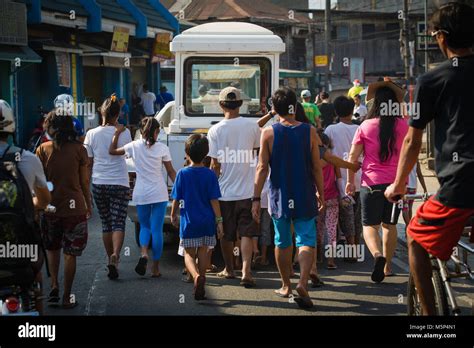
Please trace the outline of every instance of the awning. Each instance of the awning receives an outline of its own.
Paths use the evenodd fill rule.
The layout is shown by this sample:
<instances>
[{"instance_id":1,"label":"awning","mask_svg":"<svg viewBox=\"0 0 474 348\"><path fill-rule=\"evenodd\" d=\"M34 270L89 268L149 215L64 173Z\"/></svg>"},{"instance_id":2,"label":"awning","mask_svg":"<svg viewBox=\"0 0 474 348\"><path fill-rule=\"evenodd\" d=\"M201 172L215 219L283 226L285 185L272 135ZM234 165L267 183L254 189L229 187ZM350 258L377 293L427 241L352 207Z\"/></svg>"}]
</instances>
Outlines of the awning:
<instances>
[{"instance_id":1,"label":"awning","mask_svg":"<svg viewBox=\"0 0 474 348\"><path fill-rule=\"evenodd\" d=\"M39 49L49 51L69 53L76 54L82 54L83 52L81 49L68 43L50 40L46 41L34 41L30 42L30 46L31 45L33 49Z\"/></svg>"},{"instance_id":2,"label":"awning","mask_svg":"<svg viewBox=\"0 0 474 348\"><path fill-rule=\"evenodd\" d=\"M224 81L249 79L253 78L257 70L251 69L236 69L232 70L217 70L199 71L199 79L214 82L220 82Z\"/></svg>"},{"instance_id":3,"label":"awning","mask_svg":"<svg viewBox=\"0 0 474 348\"><path fill-rule=\"evenodd\" d=\"M310 78L312 77L312 73L309 71L303 71L284 69L280 69L279 72L279 77L282 78Z\"/></svg>"},{"instance_id":4,"label":"awning","mask_svg":"<svg viewBox=\"0 0 474 348\"><path fill-rule=\"evenodd\" d=\"M79 44L79 46L82 51L82 55L85 56L100 56L105 57L126 58L131 58L132 54L128 52L124 53L111 51L97 46L92 46L84 44Z\"/></svg>"},{"instance_id":5,"label":"awning","mask_svg":"<svg viewBox=\"0 0 474 348\"><path fill-rule=\"evenodd\" d=\"M27 46L18 46L4 45L0 45L0 60L7 61L14 61L18 58L20 59L20 63L42 63L42 58L31 49Z\"/></svg>"}]
</instances>

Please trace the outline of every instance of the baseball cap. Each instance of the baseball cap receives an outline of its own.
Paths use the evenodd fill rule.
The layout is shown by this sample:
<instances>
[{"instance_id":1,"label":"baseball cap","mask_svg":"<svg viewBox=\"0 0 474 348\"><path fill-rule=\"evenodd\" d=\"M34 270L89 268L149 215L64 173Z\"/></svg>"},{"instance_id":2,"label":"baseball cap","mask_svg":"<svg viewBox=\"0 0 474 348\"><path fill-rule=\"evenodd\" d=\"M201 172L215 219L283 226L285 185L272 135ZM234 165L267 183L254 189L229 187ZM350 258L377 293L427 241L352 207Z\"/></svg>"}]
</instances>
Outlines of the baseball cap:
<instances>
[{"instance_id":1,"label":"baseball cap","mask_svg":"<svg viewBox=\"0 0 474 348\"><path fill-rule=\"evenodd\" d=\"M0 99L0 132L10 133L14 133L15 131L15 123L13 111L12 109L6 101Z\"/></svg>"},{"instance_id":2,"label":"baseball cap","mask_svg":"<svg viewBox=\"0 0 474 348\"><path fill-rule=\"evenodd\" d=\"M237 88L233 87L227 87L222 90L221 91L219 95L219 102L240 101L242 100L240 91Z\"/></svg>"},{"instance_id":3,"label":"baseball cap","mask_svg":"<svg viewBox=\"0 0 474 348\"><path fill-rule=\"evenodd\" d=\"M308 90L303 90L301 93L301 97L303 98L307 98L311 97L311 92Z\"/></svg>"}]
</instances>

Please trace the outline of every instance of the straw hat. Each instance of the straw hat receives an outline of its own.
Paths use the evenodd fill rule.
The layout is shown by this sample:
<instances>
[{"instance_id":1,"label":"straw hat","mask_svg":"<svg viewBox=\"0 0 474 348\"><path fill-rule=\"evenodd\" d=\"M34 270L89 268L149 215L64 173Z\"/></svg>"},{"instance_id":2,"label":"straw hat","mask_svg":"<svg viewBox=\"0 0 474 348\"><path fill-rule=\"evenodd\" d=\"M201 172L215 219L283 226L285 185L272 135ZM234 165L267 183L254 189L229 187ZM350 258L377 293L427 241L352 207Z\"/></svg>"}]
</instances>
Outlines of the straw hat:
<instances>
[{"instance_id":1,"label":"straw hat","mask_svg":"<svg viewBox=\"0 0 474 348\"><path fill-rule=\"evenodd\" d=\"M406 91L399 85L387 78L388 79L384 79L384 81L380 81L369 84L367 94L366 100L370 100L374 98L376 92L379 88L386 87L390 88L396 94L397 100L397 101L401 103L403 101Z\"/></svg>"}]
</instances>

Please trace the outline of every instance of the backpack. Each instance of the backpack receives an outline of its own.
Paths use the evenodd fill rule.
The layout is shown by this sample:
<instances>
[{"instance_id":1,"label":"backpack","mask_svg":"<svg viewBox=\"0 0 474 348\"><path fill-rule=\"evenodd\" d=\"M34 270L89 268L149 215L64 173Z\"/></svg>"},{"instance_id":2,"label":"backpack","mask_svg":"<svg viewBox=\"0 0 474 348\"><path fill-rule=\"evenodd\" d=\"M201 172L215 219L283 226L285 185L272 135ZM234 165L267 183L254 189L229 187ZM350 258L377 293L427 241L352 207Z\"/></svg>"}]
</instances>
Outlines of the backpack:
<instances>
[{"instance_id":1,"label":"backpack","mask_svg":"<svg viewBox=\"0 0 474 348\"><path fill-rule=\"evenodd\" d=\"M27 183L24 177L18 168L17 163L21 158L23 151L12 153L8 153L10 145L0 159L0 286L5 285L29 285L33 283L35 275L33 270L31 256L29 253L25 255L25 250L32 248L36 248L35 252L39 259L42 248L41 237L34 218L34 209L31 192ZM12 257L12 250L16 248L17 254ZM28 245L27 249L24 245Z\"/></svg>"}]
</instances>

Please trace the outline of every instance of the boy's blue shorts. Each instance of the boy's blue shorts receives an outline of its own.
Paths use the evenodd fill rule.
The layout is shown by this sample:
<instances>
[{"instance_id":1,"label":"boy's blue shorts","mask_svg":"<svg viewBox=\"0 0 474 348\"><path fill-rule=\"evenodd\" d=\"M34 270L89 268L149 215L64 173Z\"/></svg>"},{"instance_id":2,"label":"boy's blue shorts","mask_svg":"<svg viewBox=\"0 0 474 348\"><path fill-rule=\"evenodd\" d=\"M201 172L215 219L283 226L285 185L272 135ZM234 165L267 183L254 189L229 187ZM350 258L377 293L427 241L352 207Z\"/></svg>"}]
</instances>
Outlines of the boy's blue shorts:
<instances>
[{"instance_id":1,"label":"boy's blue shorts","mask_svg":"<svg viewBox=\"0 0 474 348\"><path fill-rule=\"evenodd\" d=\"M305 246L312 247L316 247L316 228L315 217L307 219L300 219L282 218L278 219L272 218L275 231L275 246L279 248L287 248L293 244L291 226L293 222L295 234L296 246L299 247Z\"/></svg>"}]
</instances>

